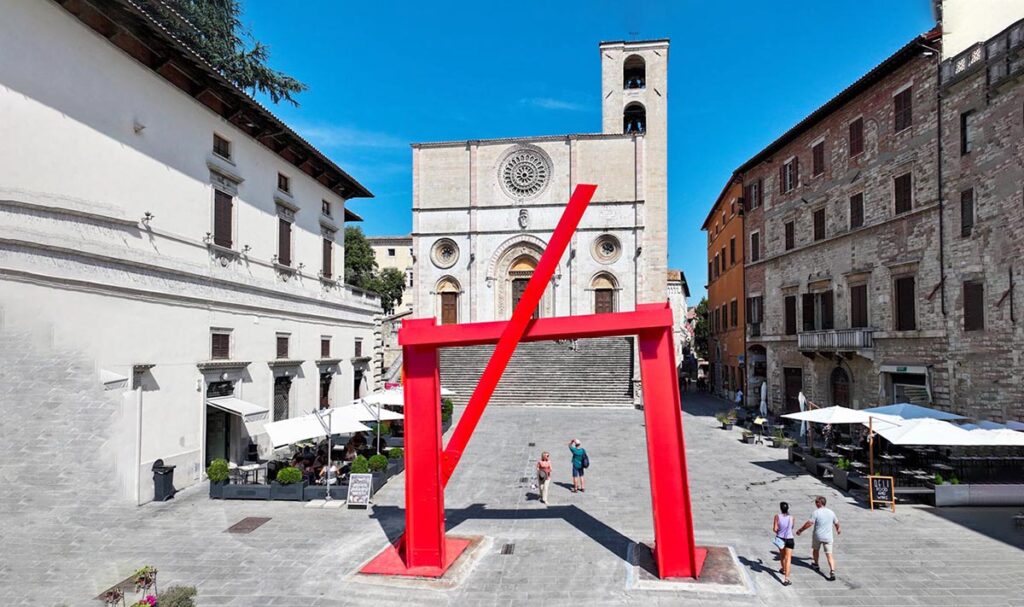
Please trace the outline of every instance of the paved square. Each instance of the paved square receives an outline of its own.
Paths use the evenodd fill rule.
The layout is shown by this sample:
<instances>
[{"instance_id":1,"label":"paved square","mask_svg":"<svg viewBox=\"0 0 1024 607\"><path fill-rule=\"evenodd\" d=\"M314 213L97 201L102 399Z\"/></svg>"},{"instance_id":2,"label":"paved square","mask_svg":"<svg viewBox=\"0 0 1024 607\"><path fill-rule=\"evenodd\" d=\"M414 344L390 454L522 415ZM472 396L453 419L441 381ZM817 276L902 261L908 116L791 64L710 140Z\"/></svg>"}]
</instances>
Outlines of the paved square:
<instances>
[{"instance_id":1,"label":"paved square","mask_svg":"<svg viewBox=\"0 0 1024 607\"><path fill-rule=\"evenodd\" d=\"M1013 530L1010 508L938 510L922 506L899 506L896 513L870 510L787 463L784 451L739 442L740 433L719 430L712 414L725 405L708 397L683 395L697 542L733 547L751 581L755 595L710 595L630 588L627 549L631 542L649 541L653 535L642 412L628 409L490 407L447 491L449 529L458 536L486 535L491 543L461 586L450 590L385 586L354 582L349 575L402 529L404 496L401 475L379 493L371 510L312 510L297 502L209 501L203 487L181 493L173 501L140 507L113 505L82 487L81 503L63 504L44 514L6 511L0 534L0 605L99 605L89 599L145 563L157 566L161 585L187 583L199 586L199 605L263 606L326 606L400 603L406 605L513 605L567 601L589 605L649 604L738 605L1024 605L1024 530ZM809 538L798 538L792 587L781 587L772 551L770 525L778 500L789 500L798 519L810 514L814 494L825 494L844 527L837 544L839 580L830 583L809 568ZM568 440L580 437L592 458L586 494L570 494ZM542 449L553 452L554 470L550 507L537 502L531 489L533 462ZM248 535L225 533L230 526L249 516L272 519Z\"/></svg>"}]
</instances>

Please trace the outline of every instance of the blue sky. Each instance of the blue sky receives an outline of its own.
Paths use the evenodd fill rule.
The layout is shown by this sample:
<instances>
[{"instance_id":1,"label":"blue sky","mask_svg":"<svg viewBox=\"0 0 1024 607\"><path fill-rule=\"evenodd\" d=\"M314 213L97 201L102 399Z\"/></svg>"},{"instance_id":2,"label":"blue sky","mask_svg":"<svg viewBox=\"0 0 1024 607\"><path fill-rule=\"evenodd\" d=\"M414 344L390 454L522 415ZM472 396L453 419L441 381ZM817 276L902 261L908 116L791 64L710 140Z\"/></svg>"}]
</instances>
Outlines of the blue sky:
<instances>
[{"instance_id":1,"label":"blue sky","mask_svg":"<svg viewBox=\"0 0 1024 607\"><path fill-rule=\"evenodd\" d=\"M701 223L732 170L798 121L919 33L933 27L930 0L762 1L737 0L583 1L494 3L490 2L381 2L244 0L246 25L271 48L271 65L303 80L311 89L298 97L302 106L278 105L274 111L377 195L349 203L365 219L362 228L369 234L401 234L411 230L411 142L541 135L600 131L600 83L598 43L602 40L670 38L669 111L669 265L686 271L694 303L701 298L706 270L706 242Z\"/></svg>"}]
</instances>

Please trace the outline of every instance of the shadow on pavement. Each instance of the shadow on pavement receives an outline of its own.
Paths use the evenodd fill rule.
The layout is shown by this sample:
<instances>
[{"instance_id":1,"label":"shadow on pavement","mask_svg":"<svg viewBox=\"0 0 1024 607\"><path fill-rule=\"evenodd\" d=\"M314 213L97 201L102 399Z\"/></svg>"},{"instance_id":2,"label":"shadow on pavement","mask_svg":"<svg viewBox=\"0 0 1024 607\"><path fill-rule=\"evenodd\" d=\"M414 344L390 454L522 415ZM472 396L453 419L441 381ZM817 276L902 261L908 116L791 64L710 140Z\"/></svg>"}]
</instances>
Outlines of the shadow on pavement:
<instances>
[{"instance_id":1,"label":"shadow on pavement","mask_svg":"<svg viewBox=\"0 0 1024 607\"><path fill-rule=\"evenodd\" d=\"M1015 527L1013 516L1023 511L1020 507L951 507L939 508L928 506L921 506L920 508L935 516L969 529L977 533L1019 549L1024 550L1024 528Z\"/></svg>"},{"instance_id":2,"label":"shadow on pavement","mask_svg":"<svg viewBox=\"0 0 1024 607\"><path fill-rule=\"evenodd\" d=\"M524 520L561 519L572 525L600 545L616 556L625 560L628 547L632 540L574 505L549 506L542 509L488 509L482 504L474 504L468 507L459 509L446 509L446 529L449 533L466 520ZM394 543L400 538L404 529L404 509L396 506L375 506L371 517L378 521L390 541Z\"/></svg>"}]
</instances>

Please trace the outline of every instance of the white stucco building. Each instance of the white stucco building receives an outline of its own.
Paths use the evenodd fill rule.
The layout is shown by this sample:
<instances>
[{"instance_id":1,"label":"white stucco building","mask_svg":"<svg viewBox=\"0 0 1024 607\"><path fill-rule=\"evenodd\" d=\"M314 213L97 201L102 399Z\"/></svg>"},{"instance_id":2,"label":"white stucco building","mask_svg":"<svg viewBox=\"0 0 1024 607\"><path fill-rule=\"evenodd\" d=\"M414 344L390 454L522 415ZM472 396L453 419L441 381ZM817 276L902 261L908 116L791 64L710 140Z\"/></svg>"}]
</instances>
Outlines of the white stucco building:
<instances>
[{"instance_id":1,"label":"white stucco building","mask_svg":"<svg viewBox=\"0 0 1024 607\"><path fill-rule=\"evenodd\" d=\"M684 348L692 344L692 328L688 322L689 314L688 300L690 293L685 275L682 270L670 269L667 273L667 297L673 314L674 324L673 329L676 361L677 365L682 364Z\"/></svg>"},{"instance_id":2,"label":"white stucco building","mask_svg":"<svg viewBox=\"0 0 1024 607\"><path fill-rule=\"evenodd\" d=\"M412 310L414 298L410 295L413 284L413 271L414 259L412 246L413 240L408 234L400 236L368 236L367 239L374 253L376 262L379 269L393 268L402 272L405 277L406 289L401 299L395 303L394 314Z\"/></svg>"},{"instance_id":3,"label":"white stucco building","mask_svg":"<svg viewBox=\"0 0 1024 607\"><path fill-rule=\"evenodd\" d=\"M604 43L600 44L602 125L601 133L413 144L413 250L415 258L412 295L417 316L435 316L443 323L486 321L509 318L576 184L597 183L598 189L540 305L538 315L546 317L633 309L636 303L666 301L667 177L667 70L669 42L665 40Z\"/></svg>"},{"instance_id":4,"label":"white stucco building","mask_svg":"<svg viewBox=\"0 0 1024 607\"><path fill-rule=\"evenodd\" d=\"M378 299L340 284L344 263L344 221L355 217L345 208L348 198L371 196L367 190L271 114L159 28L131 2L60 3L43 0L0 0L0 259L0 305L5 331L39 326L56 343L82 352L95 362L95 376L123 400L123 420L96 429L97 433L113 432L107 443L117 447L116 465L129 498L145 502L152 497L151 465L158 457L177 468L178 489L202 479L208 460L220 456L238 462L253 454L268 455L261 424L349 400L355 392L373 388L368 366Z\"/></svg>"}]
</instances>

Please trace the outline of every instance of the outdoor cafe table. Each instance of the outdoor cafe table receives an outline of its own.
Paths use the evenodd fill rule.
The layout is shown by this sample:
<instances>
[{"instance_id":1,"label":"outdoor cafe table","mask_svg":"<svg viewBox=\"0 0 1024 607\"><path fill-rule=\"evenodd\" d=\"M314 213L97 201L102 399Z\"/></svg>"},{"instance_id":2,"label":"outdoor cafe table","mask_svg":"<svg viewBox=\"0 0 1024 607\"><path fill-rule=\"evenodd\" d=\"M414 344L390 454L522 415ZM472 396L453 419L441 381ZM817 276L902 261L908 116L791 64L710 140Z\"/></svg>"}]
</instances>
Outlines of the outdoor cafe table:
<instances>
[{"instance_id":1,"label":"outdoor cafe table","mask_svg":"<svg viewBox=\"0 0 1024 607\"><path fill-rule=\"evenodd\" d=\"M251 473L254 477L252 482L258 484L260 470L266 470L266 465L258 463L252 463L246 464L237 467L237 470L244 475L244 482L249 483L249 477Z\"/></svg>"}]
</instances>

